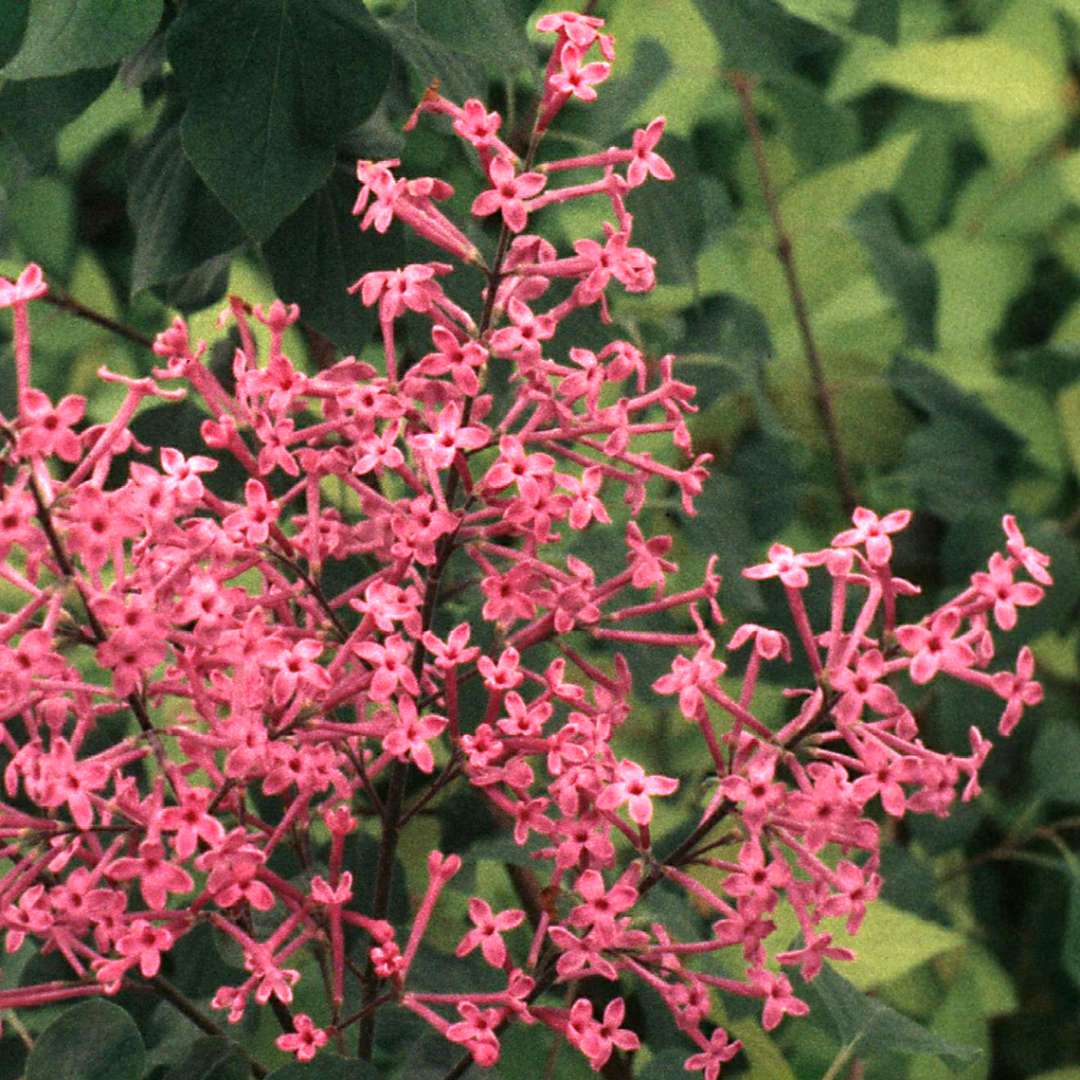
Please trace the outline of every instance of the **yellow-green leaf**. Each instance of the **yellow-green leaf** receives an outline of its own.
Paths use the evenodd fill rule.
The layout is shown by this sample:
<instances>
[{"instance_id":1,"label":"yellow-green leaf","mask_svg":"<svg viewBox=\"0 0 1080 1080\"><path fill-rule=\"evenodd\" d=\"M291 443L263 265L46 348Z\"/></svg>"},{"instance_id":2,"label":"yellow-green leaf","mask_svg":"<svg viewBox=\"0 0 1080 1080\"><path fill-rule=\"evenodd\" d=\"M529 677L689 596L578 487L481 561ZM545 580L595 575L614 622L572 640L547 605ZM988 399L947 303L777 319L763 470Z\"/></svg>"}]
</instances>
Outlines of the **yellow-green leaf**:
<instances>
[{"instance_id":1,"label":"yellow-green leaf","mask_svg":"<svg viewBox=\"0 0 1080 1080\"><path fill-rule=\"evenodd\" d=\"M1004 41L988 36L978 37L957 37L915 43L881 58L876 64L876 74L880 81L922 97L951 102L988 104L1007 115L1024 116L1051 111L1062 104L1059 82L1049 67L1033 54Z\"/></svg>"},{"instance_id":2,"label":"yellow-green leaf","mask_svg":"<svg viewBox=\"0 0 1080 1080\"><path fill-rule=\"evenodd\" d=\"M1075 475L1080 478L1080 379L1062 390L1057 399L1057 407L1059 420Z\"/></svg>"}]
</instances>

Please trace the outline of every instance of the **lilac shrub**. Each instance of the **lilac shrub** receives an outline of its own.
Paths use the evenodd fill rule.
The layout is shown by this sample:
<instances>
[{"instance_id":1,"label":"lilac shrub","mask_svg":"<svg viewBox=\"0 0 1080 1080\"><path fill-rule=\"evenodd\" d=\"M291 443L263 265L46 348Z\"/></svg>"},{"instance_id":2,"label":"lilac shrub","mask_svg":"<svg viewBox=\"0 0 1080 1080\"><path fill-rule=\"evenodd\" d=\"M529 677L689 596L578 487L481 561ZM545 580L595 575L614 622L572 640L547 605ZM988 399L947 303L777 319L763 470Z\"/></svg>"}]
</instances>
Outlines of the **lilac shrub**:
<instances>
[{"instance_id":1,"label":"lilac shrub","mask_svg":"<svg viewBox=\"0 0 1080 1080\"><path fill-rule=\"evenodd\" d=\"M24 943L67 960L71 978L0 991L0 1008L22 1008L159 981L163 957L201 923L234 944L248 977L217 989L211 1004L235 1024L253 1008L273 1006L285 1029L276 1046L306 1062L355 1026L360 1056L371 1057L378 1013L406 1009L484 1066L495 1064L507 1023L544 1024L601 1070L614 1052L639 1048L622 995L605 1004L547 991L589 977L652 988L689 1041L686 1068L712 1080L741 1047L709 1019L712 991L758 1000L765 1029L808 1011L784 971L812 980L825 961L852 958L829 934L832 919L854 934L881 888L879 815L937 814L975 796L991 742L974 727L965 757L927 747L902 689L949 677L1002 698L1002 736L1042 697L1027 647L1013 670L994 670L994 629L1009 630L1051 582L1047 562L1005 517L1005 547L968 586L917 623L900 622L899 605L919 589L891 572L892 539L911 515L856 510L852 527L813 553L775 544L747 578L779 580L812 681L784 691L799 707L777 730L754 711L761 666L791 662L792 642L777 629L745 623L722 635L714 559L697 586L673 590L672 537L646 534L638 519L649 495L676 492L687 515L702 491L710 455L694 456L687 424L695 389L677 378L674 356L651 359L624 339L548 357L559 324L581 309L609 324L608 291L652 289L654 260L632 242L634 189L674 176L658 149L664 118L635 133L631 146L568 159L538 160L544 133L570 100L592 102L615 56L600 19L571 13L540 18L538 29L556 38L525 155L499 138L500 116L475 99L459 105L429 89L409 123L445 124L475 153L488 184L471 202L473 216L502 220L490 254L440 207L454 192L439 177L401 178L396 161L360 161L357 213L365 230L400 222L450 258L365 274L351 290L377 311L384 365L348 357L312 375L299 371L282 348L297 307L229 305L240 341L228 390L180 319L157 337L152 379L100 371L127 392L109 423L82 428L85 400L73 394L55 404L32 384L28 306L48 288L35 265L0 289L0 304L13 310L17 416L1 419L0 574L17 603L0 621L0 738L7 756L0 816L0 919L9 953ZM401 831L431 799L468 785L532 859L513 879L522 907L494 910L491 897L472 895L456 956L493 968L500 990L442 993L418 982L413 965L443 891L463 866L460 855L430 851L427 886L406 923L389 922L391 877ZM669 671L652 682L656 709L674 702L718 778L676 847L658 851L651 829L655 800L674 796L681 782L616 753L611 740L631 712L632 670L619 648L631 643L669 651ZM202 402L204 455L141 445L129 428L140 402L188 395ZM611 209L602 239L580 238L566 255L528 228L544 207L595 198ZM643 914L643 898L663 881L712 919L708 935L688 941ZM455 622L441 588L451 562L480 582L476 618ZM597 530L626 557L610 576L567 550L566 537ZM359 830L372 838L371 899L361 907L343 853ZM318 1014L291 1010L304 952L323 958ZM409 366L398 335L406 312L430 323L431 350ZM813 626L803 596L813 572L831 583L828 626ZM452 300L442 285L459 268L484 279L472 312ZM226 454L246 475L242 500L215 494L213 473ZM276 849L299 845L305 872L288 880L271 867ZM369 569L335 593L325 568L346 562ZM103 722L118 715L131 721L128 734L96 750ZM801 939L781 940L773 917L782 904L795 914ZM741 682L729 678L722 654L748 650ZM269 354L259 363L252 319L268 328ZM268 821L255 795L278 798L284 811ZM481 713L462 705L464 682L484 699Z\"/></svg>"}]
</instances>

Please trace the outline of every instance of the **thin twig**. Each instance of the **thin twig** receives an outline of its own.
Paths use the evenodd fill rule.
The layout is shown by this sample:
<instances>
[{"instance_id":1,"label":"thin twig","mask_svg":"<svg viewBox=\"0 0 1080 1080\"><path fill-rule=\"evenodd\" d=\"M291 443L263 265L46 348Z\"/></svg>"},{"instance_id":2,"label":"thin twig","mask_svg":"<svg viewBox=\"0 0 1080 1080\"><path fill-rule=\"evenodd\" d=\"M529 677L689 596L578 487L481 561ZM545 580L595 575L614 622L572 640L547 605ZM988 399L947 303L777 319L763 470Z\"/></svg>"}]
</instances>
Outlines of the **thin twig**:
<instances>
[{"instance_id":1,"label":"thin twig","mask_svg":"<svg viewBox=\"0 0 1080 1080\"><path fill-rule=\"evenodd\" d=\"M88 307L64 292L57 289L56 285L50 285L50 291L40 298L58 308L110 331L134 343L149 349L154 345L152 338L93 309Z\"/></svg>"},{"instance_id":2,"label":"thin twig","mask_svg":"<svg viewBox=\"0 0 1080 1080\"><path fill-rule=\"evenodd\" d=\"M269 1069L256 1059L240 1044L234 1041L211 1017L207 1015L179 989L159 975L147 980L149 986L194 1024L208 1034L225 1039L239 1050L248 1062L252 1073L259 1080L269 1075Z\"/></svg>"},{"instance_id":3,"label":"thin twig","mask_svg":"<svg viewBox=\"0 0 1080 1080\"><path fill-rule=\"evenodd\" d=\"M785 229L775 191L772 184L761 131L753 104L753 79L746 74L735 72L730 74L730 80L738 96L744 121L750 140L760 185L773 230L777 254L783 269L796 322L811 375L814 402L828 445L838 485L841 502L846 513L850 514L858 503L848 464L840 439L832 401L819 352L812 332L806 300L797 274L792 239Z\"/></svg>"}]
</instances>

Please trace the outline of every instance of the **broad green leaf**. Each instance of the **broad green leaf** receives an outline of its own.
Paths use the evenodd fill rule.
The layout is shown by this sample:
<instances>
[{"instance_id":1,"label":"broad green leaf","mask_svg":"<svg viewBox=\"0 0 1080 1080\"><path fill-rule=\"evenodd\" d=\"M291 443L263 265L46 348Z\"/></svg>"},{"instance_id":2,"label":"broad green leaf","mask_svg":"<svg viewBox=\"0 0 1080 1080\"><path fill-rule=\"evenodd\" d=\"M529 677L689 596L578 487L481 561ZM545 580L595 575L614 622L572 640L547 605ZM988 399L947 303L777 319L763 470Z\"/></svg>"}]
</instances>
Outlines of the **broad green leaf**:
<instances>
[{"instance_id":1,"label":"broad green leaf","mask_svg":"<svg viewBox=\"0 0 1080 1080\"><path fill-rule=\"evenodd\" d=\"M418 26L437 40L457 51L478 58L491 70L502 73L525 70L531 72L535 65L535 59L526 36L524 24L502 0L470 0L467 18L462 18L462 9L443 0L411 0L412 15Z\"/></svg>"},{"instance_id":2,"label":"broad green leaf","mask_svg":"<svg viewBox=\"0 0 1080 1080\"><path fill-rule=\"evenodd\" d=\"M129 158L128 213L136 232L131 277L131 289L134 294L151 285L170 281L188 273L214 257L238 246L245 240L242 229L200 177L183 153L178 113L171 112L164 115L153 132L136 147Z\"/></svg>"},{"instance_id":3,"label":"broad green leaf","mask_svg":"<svg viewBox=\"0 0 1080 1080\"><path fill-rule=\"evenodd\" d=\"M0 65L4 64L18 51L25 31L29 9L25 3L9 3L0 8Z\"/></svg>"},{"instance_id":4,"label":"broad green leaf","mask_svg":"<svg viewBox=\"0 0 1080 1080\"><path fill-rule=\"evenodd\" d=\"M1048 231L1058 217L1065 211L1067 203L1064 185L1063 167L1066 163L1048 162L1031 166L1018 177L1015 172L1003 167L990 167L977 172L962 191L955 206L953 220L955 227L965 229L969 234L1010 239L1031 237Z\"/></svg>"},{"instance_id":5,"label":"broad green leaf","mask_svg":"<svg viewBox=\"0 0 1080 1080\"><path fill-rule=\"evenodd\" d=\"M75 249L76 210L72 188L67 182L51 175L43 175L30 181L12 196L10 206L11 220L25 259L39 263L48 274L65 280L70 269Z\"/></svg>"},{"instance_id":6,"label":"broad green leaf","mask_svg":"<svg viewBox=\"0 0 1080 1080\"><path fill-rule=\"evenodd\" d=\"M896 303L904 319L906 344L933 350L937 295L937 281L933 265L927 257L905 241L901 235L895 219L884 199L871 196L849 220L849 227L864 246L878 284Z\"/></svg>"},{"instance_id":7,"label":"broad green leaf","mask_svg":"<svg viewBox=\"0 0 1080 1080\"><path fill-rule=\"evenodd\" d=\"M853 948L857 955L854 961L844 963L842 969L844 980L859 990L866 990L904 975L934 957L962 946L965 939L956 932L896 907L880 899L869 906L862 926L856 936L848 935L842 925L830 926L834 946ZM798 929L793 914L786 909L772 916L778 927L778 941L791 941Z\"/></svg>"},{"instance_id":8,"label":"broad green leaf","mask_svg":"<svg viewBox=\"0 0 1080 1080\"><path fill-rule=\"evenodd\" d=\"M795 1074L784 1055L756 1020L752 1018L746 1018L727 1023L725 1027L732 1039L739 1038L743 1043L743 1053L749 1062L750 1068L747 1080L796 1080Z\"/></svg>"},{"instance_id":9,"label":"broad green leaf","mask_svg":"<svg viewBox=\"0 0 1080 1080\"><path fill-rule=\"evenodd\" d=\"M1057 410L1066 445L1075 475L1080 479L1080 380L1058 393L1057 402Z\"/></svg>"},{"instance_id":10,"label":"broad green leaf","mask_svg":"<svg viewBox=\"0 0 1080 1080\"><path fill-rule=\"evenodd\" d=\"M864 1058L902 1054L926 1053L958 1063L970 1061L978 1055L977 1049L948 1041L897 1012L880 1000L865 995L827 963L812 983L797 992L801 996L820 999L843 1045L855 1043L857 1056Z\"/></svg>"},{"instance_id":11,"label":"broad green leaf","mask_svg":"<svg viewBox=\"0 0 1080 1080\"><path fill-rule=\"evenodd\" d=\"M26 1063L26 1080L142 1080L145 1050L138 1028L128 1013L116 1004L99 999L90 999L71 1007L49 1025L36 1041Z\"/></svg>"},{"instance_id":12,"label":"broad green leaf","mask_svg":"<svg viewBox=\"0 0 1080 1080\"><path fill-rule=\"evenodd\" d=\"M60 169L73 174L99 146L122 129L145 131L149 127L147 111L138 90L127 87L119 76L82 114L64 128L57 139L57 156Z\"/></svg>"},{"instance_id":13,"label":"broad green leaf","mask_svg":"<svg viewBox=\"0 0 1080 1080\"><path fill-rule=\"evenodd\" d=\"M215 0L188 0L167 34L168 54L189 102L181 127L183 150L205 182L254 239L266 239L330 174L338 141L373 110L383 93L390 70L389 48L381 31L362 5L351 0L240 0L224 5ZM213 57L213 78L207 78L207 59Z\"/></svg>"},{"instance_id":14,"label":"broad green leaf","mask_svg":"<svg viewBox=\"0 0 1080 1080\"><path fill-rule=\"evenodd\" d=\"M967 987L969 1001L977 1004L980 1015L989 1018L1012 1014L1020 1008L1020 1003L1010 975L991 950L982 945L969 941L964 957L963 980Z\"/></svg>"},{"instance_id":15,"label":"broad green leaf","mask_svg":"<svg viewBox=\"0 0 1080 1080\"><path fill-rule=\"evenodd\" d=\"M81 70L104 67L117 62L136 50L154 31L162 15L162 0L30 0L29 18L20 49L0 73L5 78L22 80L58 76Z\"/></svg>"},{"instance_id":16,"label":"broad green leaf","mask_svg":"<svg viewBox=\"0 0 1080 1080\"><path fill-rule=\"evenodd\" d=\"M247 1059L236 1044L227 1039L219 1037L206 1037L198 1040L192 1045L182 1060L174 1064L162 1080L246 1080L250 1075L250 1066Z\"/></svg>"},{"instance_id":17,"label":"broad green leaf","mask_svg":"<svg viewBox=\"0 0 1080 1080\"><path fill-rule=\"evenodd\" d=\"M784 225L797 244L800 234L810 230L828 227L849 217L873 191L891 191L917 138L916 132L908 132L892 138L866 154L820 171L789 190L781 199L780 208Z\"/></svg>"},{"instance_id":18,"label":"broad green leaf","mask_svg":"<svg viewBox=\"0 0 1080 1080\"><path fill-rule=\"evenodd\" d=\"M1064 189L1072 201L1080 204L1080 151L1075 151L1058 162L1058 172Z\"/></svg>"},{"instance_id":19,"label":"broad green leaf","mask_svg":"<svg viewBox=\"0 0 1080 1080\"><path fill-rule=\"evenodd\" d=\"M829 40L822 32L791 16L775 3L761 0L693 0L722 49L724 69L760 75L769 78L783 78L792 74L797 56ZM666 9L666 5L648 5L659 13ZM814 0L807 0L808 7Z\"/></svg>"},{"instance_id":20,"label":"broad green leaf","mask_svg":"<svg viewBox=\"0 0 1080 1080\"><path fill-rule=\"evenodd\" d=\"M379 20L391 48L416 74L420 83L425 86L438 79L443 94L455 101L463 101L471 97L483 98L486 88L486 80L483 72L474 60L427 33L417 22L410 8L406 7L392 16Z\"/></svg>"},{"instance_id":21,"label":"broad green leaf","mask_svg":"<svg viewBox=\"0 0 1080 1080\"><path fill-rule=\"evenodd\" d=\"M874 71L880 81L919 96L949 102L985 104L1009 116L1031 116L1060 108L1060 85L1052 70L1034 55L1003 40L988 36L951 38L912 44L879 58Z\"/></svg>"},{"instance_id":22,"label":"broad green leaf","mask_svg":"<svg viewBox=\"0 0 1080 1080\"><path fill-rule=\"evenodd\" d=\"M858 7L858 0L777 0L780 6L791 14L829 30L840 32L846 31Z\"/></svg>"},{"instance_id":23,"label":"broad green leaf","mask_svg":"<svg viewBox=\"0 0 1080 1080\"><path fill-rule=\"evenodd\" d=\"M1027 283L1034 256L1032 248L1013 240L972 237L960 230L948 230L937 234L924 248L933 261L938 275L938 307L937 336L940 348L980 348L988 342L1000 324L1008 305Z\"/></svg>"},{"instance_id":24,"label":"broad green leaf","mask_svg":"<svg viewBox=\"0 0 1080 1080\"><path fill-rule=\"evenodd\" d=\"M1067 1067L1046 1072L1042 1072L1027 1079L1030 1080L1080 1080L1080 1066Z\"/></svg>"},{"instance_id":25,"label":"broad green leaf","mask_svg":"<svg viewBox=\"0 0 1080 1080\"><path fill-rule=\"evenodd\" d=\"M1048 717L1041 723L1032 753L1031 766L1038 795L1043 799L1080 804L1080 730L1071 718L1061 717Z\"/></svg>"},{"instance_id":26,"label":"broad green leaf","mask_svg":"<svg viewBox=\"0 0 1080 1080\"><path fill-rule=\"evenodd\" d=\"M276 290L284 301L299 303L303 321L327 337L345 351L358 353L370 338L374 315L346 290L365 272L402 263L404 253L398 231L380 235L373 229L360 233L358 220L351 213L357 183L350 173L335 172L328 183L314 194L279 227L263 247Z\"/></svg>"},{"instance_id":27,"label":"broad green leaf","mask_svg":"<svg viewBox=\"0 0 1080 1080\"><path fill-rule=\"evenodd\" d=\"M895 45L898 38L900 0L860 0L853 23L854 28L861 33L874 35L891 45Z\"/></svg>"},{"instance_id":28,"label":"broad green leaf","mask_svg":"<svg viewBox=\"0 0 1080 1080\"><path fill-rule=\"evenodd\" d=\"M669 132L686 136L702 118L717 110L719 101L731 90L717 79L721 69L721 57L707 23L709 13L692 0L667 0L662 4L620 4L615 6L607 29L614 33L621 56L614 73L625 72L632 56L634 69L639 65L638 52L643 49L655 50L657 42L667 54L670 63L668 75L631 115L631 121L643 125L659 114L667 116ZM551 37L545 36L545 45Z\"/></svg>"},{"instance_id":29,"label":"broad green leaf","mask_svg":"<svg viewBox=\"0 0 1080 1080\"><path fill-rule=\"evenodd\" d=\"M35 172L44 167L53 153L56 137L62 128L81 114L112 82L115 69L100 69L47 79L5 82L0 91L0 136L9 141Z\"/></svg>"},{"instance_id":30,"label":"broad green leaf","mask_svg":"<svg viewBox=\"0 0 1080 1080\"><path fill-rule=\"evenodd\" d=\"M293 1062L271 1072L265 1080L378 1080L381 1074L371 1063L356 1059L346 1059L330 1052L321 1052L312 1063Z\"/></svg>"},{"instance_id":31,"label":"broad green leaf","mask_svg":"<svg viewBox=\"0 0 1080 1080\"><path fill-rule=\"evenodd\" d=\"M965 965L960 971L944 1000L931 1019L927 1034L966 1053L951 1056L949 1075L957 1080L988 1080L991 1063L991 1048L988 1018L975 1007ZM913 1062L908 1076L909 1080L940 1080L944 1074L939 1061L927 1056L920 1056ZM935 1057L944 1056L928 1048L921 1053Z\"/></svg>"}]
</instances>

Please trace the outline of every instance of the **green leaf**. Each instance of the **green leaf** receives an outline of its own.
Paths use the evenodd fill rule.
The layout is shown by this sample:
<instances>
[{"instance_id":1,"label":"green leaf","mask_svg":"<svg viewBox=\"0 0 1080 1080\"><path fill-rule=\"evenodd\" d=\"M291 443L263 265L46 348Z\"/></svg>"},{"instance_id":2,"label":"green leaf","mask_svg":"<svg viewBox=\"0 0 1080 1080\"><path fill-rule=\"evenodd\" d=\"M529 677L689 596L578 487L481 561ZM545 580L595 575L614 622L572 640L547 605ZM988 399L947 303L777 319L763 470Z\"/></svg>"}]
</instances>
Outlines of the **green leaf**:
<instances>
[{"instance_id":1,"label":"green leaf","mask_svg":"<svg viewBox=\"0 0 1080 1080\"><path fill-rule=\"evenodd\" d=\"M785 227L797 241L801 233L830 226L849 218L872 192L891 191L918 137L916 132L906 132L890 139L866 154L819 171L785 193L780 202L781 213Z\"/></svg>"},{"instance_id":2,"label":"green leaf","mask_svg":"<svg viewBox=\"0 0 1080 1080\"><path fill-rule=\"evenodd\" d=\"M1080 379L1060 392L1057 398L1057 410L1075 476L1080 477Z\"/></svg>"},{"instance_id":3,"label":"green leaf","mask_svg":"<svg viewBox=\"0 0 1080 1080\"><path fill-rule=\"evenodd\" d=\"M443 94L455 101L463 101L471 97L483 98L486 90L486 79L473 60L428 34L417 23L412 11L406 8L392 16L379 21L395 54L413 70L421 83L426 85L438 78Z\"/></svg>"},{"instance_id":4,"label":"green leaf","mask_svg":"<svg viewBox=\"0 0 1080 1080\"><path fill-rule=\"evenodd\" d=\"M227 1039L219 1037L206 1037L195 1042L182 1060L174 1065L165 1075L164 1080L247 1080L250 1074L250 1065L238 1046Z\"/></svg>"},{"instance_id":5,"label":"green leaf","mask_svg":"<svg viewBox=\"0 0 1080 1080\"><path fill-rule=\"evenodd\" d=\"M97 99L112 81L116 69L110 68L45 79L7 82L0 89L0 135L12 144L32 170L38 171L46 165L52 155L57 134Z\"/></svg>"},{"instance_id":6,"label":"green leaf","mask_svg":"<svg viewBox=\"0 0 1080 1080\"><path fill-rule=\"evenodd\" d=\"M326 179L332 168L338 141L375 109L389 77L390 63L387 43L374 20L357 0L239 0L225 5L216 0L189 0L169 31L166 49L189 102L181 127L183 149L203 180L254 239L263 240Z\"/></svg>"},{"instance_id":7,"label":"green leaf","mask_svg":"<svg viewBox=\"0 0 1080 1080\"><path fill-rule=\"evenodd\" d=\"M48 274L65 279L71 268L75 247L76 211L73 192L70 185L56 176L44 175L30 181L12 196L10 206L11 222L25 258L40 264Z\"/></svg>"},{"instance_id":8,"label":"green leaf","mask_svg":"<svg viewBox=\"0 0 1080 1080\"><path fill-rule=\"evenodd\" d=\"M791 14L828 30L843 32L848 29L848 25L855 14L859 0L778 0L779 5Z\"/></svg>"},{"instance_id":9,"label":"green leaf","mask_svg":"<svg viewBox=\"0 0 1080 1080\"><path fill-rule=\"evenodd\" d=\"M442 0L413 0L412 8L417 24L431 36L457 51L478 58L491 70L498 72L531 71L535 65L534 55L526 36L523 22L500 0L470 0L467 17L463 18L462 8Z\"/></svg>"},{"instance_id":10,"label":"green leaf","mask_svg":"<svg viewBox=\"0 0 1080 1080\"><path fill-rule=\"evenodd\" d=\"M883 291L894 299L904 320L906 344L933 350L937 299L937 282L935 268L929 258L904 241L886 199L872 195L849 220L849 227L862 244L870 261L875 278Z\"/></svg>"},{"instance_id":11,"label":"green leaf","mask_svg":"<svg viewBox=\"0 0 1080 1080\"><path fill-rule=\"evenodd\" d=\"M899 1053L903 1054L926 1053L960 1063L972 1061L978 1054L978 1050L949 1042L899 1013L878 999L864 995L827 963L811 984L798 992L800 996L818 998L829 1016L843 1045L856 1044L856 1053L860 1058Z\"/></svg>"},{"instance_id":12,"label":"green leaf","mask_svg":"<svg viewBox=\"0 0 1080 1080\"><path fill-rule=\"evenodd\" d=\"M315 1061L308 1063L293 1062L271 1072L265 1080L379 1080L381 1073L371 1063L356 1059L345 1059L333 1053L323 1052L318 1055Z\"/></svg>"},{"instance_id":13,"label":"green leaf","mask_svg":"<svg viewBox=\"0 0 1080 1080\"><path fill-rule=\"evenodd\" d=\"M1061 107L1060 86L1052 70L1033 54L997 38L983 37L959 37L917 42L883 56L875 65L875 73L880 81L922 97L951 102L985 104L1006 115L1020 117L1055 111Z\"/></svg>"},{"instance_id":14,"label":"green leaf","mask_svg":"<svg viewBox=\"0 0 1080 1080\"><path fill-rule=\"evenodd\" d=\"M99 999L89 999L70 1008L48 1026L36 1042L26 1062L26 1080L140 1080L144 1070L145 1049L136 1024L125 1010L115 1004Z\"/></svg>"},{"instance_id":15,"label":"green leaf","mask_svg":"<svg viewBox=\"0 0 1080 1080\"><path fill-rule=\"evenodd\" d=\"M9 3L0 8L0 65L4 64L18 51L26 28L28 13L28 8L25 3Z\"/></svg>"},{"instance_id":16,"label":"green leaf","mask_svg":"<svg viewBox=\"0 0 1080 1080\"><path fill-rule=\"evenodd\" d=\"M892 45L896 45L899 28L899 0L860 0L853 24L854 28L861 33L873 35Z\"/></svg>"},{"instance_id":17,"label":"green leaf","mask_svg":"<svg viewBox=\"0 0 1080 1080\"><path fill-rule=\"evenodd\" d=\"M156 28L162 13L162 0L30 0L29 20L18 52L0 73L6 78L19 80L58 76L77 71L108 66L137 50Z\"/></svg>"},{"instance_id":18,"label":"green leaf","mask_svg":"<svg viewBox=\"0 0 1080 1080\"><path fill-rule=\"evenodd\" d=\"M164 115L155 128L133 151L128 162L128 213L135 230L135 246L132 263L131 290L133 294L153 284L168 282L184 275L224 252L236 247L244 241L244 234L238 223L204 183L183 153L178 110L172 110Z\"/></svg>"},{"instance_id":19,"label":"green leaf","mask_svg":"<svg viewBox=\"0 0 1080 1080\"><path fill-rule=\"evenodd\" d=\"M1041 725L1032 753L1031 766L1039 796L1045 799L1080 804L1080 731L1071 719L1061 716L1047 718Z\"/></svg>"},{"instance_id":20,"label":"green leaf","mask_svg":"<svg viewBox=\"0 0 1080 1080\"><path fill-rule=\"evenodd\" d=\"M327 185L317 191L275 231L263 248L276 290L284 301L299 303L303 320L347 352L357 353L369 342L374 321L372 310L362 306L357 297L348 295L346 289L367 271L403 262L403 247L397 229L381 236L372 229L362 233L350 210L355 199L356 183L351 173L335 172Z\"/></svg>"},{"instance_id":21,"label":"green leaf","mask_svg":"<svg viewBox=\"0 0 1080 1080\"><path fill-rule=\"evenodd\" d=\"M798 56L828 40L821 32L809 29L804 22L791 16L771 0L693 0L721 46L725 68L775 78L783 78L791 74Z\"/></svg>"}]
</instances>

